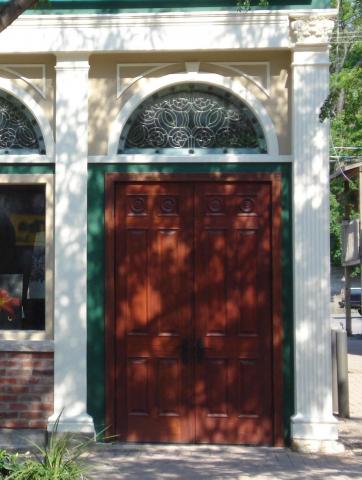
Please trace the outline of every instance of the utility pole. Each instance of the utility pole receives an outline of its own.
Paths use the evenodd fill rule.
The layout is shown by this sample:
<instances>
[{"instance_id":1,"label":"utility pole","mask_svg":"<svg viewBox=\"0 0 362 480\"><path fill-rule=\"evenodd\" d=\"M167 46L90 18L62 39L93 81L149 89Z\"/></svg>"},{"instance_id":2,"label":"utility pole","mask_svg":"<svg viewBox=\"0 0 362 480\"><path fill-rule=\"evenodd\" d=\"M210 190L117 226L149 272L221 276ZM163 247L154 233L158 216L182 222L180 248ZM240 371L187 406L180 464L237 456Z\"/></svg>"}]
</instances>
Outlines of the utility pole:
<instances>
[{"instance_id":1,"label":"utility pole","mask_svg":"<svg viewBox=\"0 0 362 480\"><path fill-rule=\"evenodd\" d=\"M359 172L359 180L358 184L359 192L359 249L360 269L360 276L361 288L362 286L362 250L361 246L362 238L362 167L360 166L358 170ZM362 296L362 287L361 289L361 298ZM361 299L361 307L362 305L362 297Z\"/></svg>"},{"instance_id":2,"label":"utility pole","mask_svg":"<svg viewBox=\"0 0 362 480\"><path fill-rule=\"evenodd\" d=\"M344 266L345 288L345 304L346 326L346 331L348 336L352 335L352 330L351 307L350 302L351 284L350 267L346 265ZM349 180L345 178L344 183L344 221L349 221L350 219L349 190Z\"/></svg>"}]
</instances>

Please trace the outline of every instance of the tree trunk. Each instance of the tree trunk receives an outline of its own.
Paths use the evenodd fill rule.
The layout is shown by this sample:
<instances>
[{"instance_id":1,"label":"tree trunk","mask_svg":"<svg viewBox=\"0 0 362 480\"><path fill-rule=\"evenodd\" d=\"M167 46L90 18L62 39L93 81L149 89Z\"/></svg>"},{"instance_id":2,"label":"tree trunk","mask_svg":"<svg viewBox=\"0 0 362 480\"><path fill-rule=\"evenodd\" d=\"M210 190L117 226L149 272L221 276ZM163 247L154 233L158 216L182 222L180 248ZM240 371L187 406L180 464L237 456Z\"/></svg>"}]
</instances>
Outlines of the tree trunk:
<instances>
[{"instance_id":1,"label":"tree trunk","mask_svg":"<svg viewBox=\"0 0 362 480\"><path fill-rule=\"evenodd\" d=\"M38 0L12 0L3 5L0 9L0 32L7 28L11 23L15 20L27 9L35 5Z\"/></svg>"}]
</instances>

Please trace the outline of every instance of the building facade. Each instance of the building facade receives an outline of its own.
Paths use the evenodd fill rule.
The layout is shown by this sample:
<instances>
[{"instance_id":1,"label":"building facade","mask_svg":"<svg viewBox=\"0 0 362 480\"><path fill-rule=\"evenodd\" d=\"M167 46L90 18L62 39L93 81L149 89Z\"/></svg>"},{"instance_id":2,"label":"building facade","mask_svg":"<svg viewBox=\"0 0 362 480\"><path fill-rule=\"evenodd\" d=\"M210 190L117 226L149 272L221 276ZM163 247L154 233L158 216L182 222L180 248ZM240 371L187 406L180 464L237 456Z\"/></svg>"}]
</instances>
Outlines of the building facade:
<instances>
[{"instance_id":1,"label":"building facade","mask_svg":"<svg viewBox=\"0 0 362 480\"><path fill-rule=\"evenodd\" d=\"M186 2L125 2L121 11L117 2L78 2L52 2L52 9L25 13L0 35L0 224L1 228L0 307L1 432L5 434L26 429L51 429L59 415L62 431L93 433L104 428L122 441L144 441L278 445L293 443L296 447L315 450L336 448L337 423L332 414L329 303L328 125L319 122L319 110L328 92L328 41L336 11L323 4L283 5L237 12L233 1Z\"/></svg>"}]
</instances>

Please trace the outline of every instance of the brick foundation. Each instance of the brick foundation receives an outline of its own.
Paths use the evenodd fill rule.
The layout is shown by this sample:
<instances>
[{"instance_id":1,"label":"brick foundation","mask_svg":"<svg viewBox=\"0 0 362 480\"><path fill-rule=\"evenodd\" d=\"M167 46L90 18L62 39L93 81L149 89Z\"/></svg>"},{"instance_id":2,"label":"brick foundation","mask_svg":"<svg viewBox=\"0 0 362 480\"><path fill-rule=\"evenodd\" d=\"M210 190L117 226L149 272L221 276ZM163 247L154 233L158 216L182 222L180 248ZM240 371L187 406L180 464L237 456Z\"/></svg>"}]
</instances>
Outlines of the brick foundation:
<instances>
[{"instance_id":1,"label":"brick foundation","mask_svg":"<svg viewBox=\"0 0 362 480\"><path fill-rule=\"evenodd\" d=\"M53 384L54 370L53 353L44 353L0 352L0 428L30 429L28 428L41 429L46 428L48 418L53 412Z\"/></svg>"}]
</instances>

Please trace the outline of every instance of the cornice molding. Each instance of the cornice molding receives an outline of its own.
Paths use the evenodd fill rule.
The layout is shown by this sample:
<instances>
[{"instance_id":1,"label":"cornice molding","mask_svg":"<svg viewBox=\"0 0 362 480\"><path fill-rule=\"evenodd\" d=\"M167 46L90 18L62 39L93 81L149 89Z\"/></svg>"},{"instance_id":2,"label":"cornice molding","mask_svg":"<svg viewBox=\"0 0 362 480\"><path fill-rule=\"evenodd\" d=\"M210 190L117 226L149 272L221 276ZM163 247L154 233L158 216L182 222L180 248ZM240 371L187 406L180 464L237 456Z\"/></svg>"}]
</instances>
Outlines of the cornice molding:
<instances>
[{"instance_id":1,"label":"cornice molding","mask_svg":"<svg viewBox=\"0 0 362 480\"><path fill-rule=\"evenodd\" d=\"M301 10L262 10L246 12L226 12L222 11L214 12L188 12L146 13L88 14L69 14L55 15L57 14L23 16L19 17L10 28L36 27L45 28L60 26L63 28L82 27L93 27L126 26L139 25L146 26L177 25L205 23L236 25L245 24L278 24L288 22L289 19L317 17L320 18L328 18L333 17L337 14L335 9L305 9Z\"/></svg>"}]
</instances>

